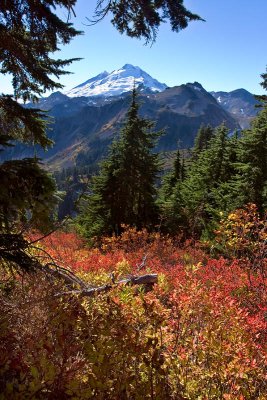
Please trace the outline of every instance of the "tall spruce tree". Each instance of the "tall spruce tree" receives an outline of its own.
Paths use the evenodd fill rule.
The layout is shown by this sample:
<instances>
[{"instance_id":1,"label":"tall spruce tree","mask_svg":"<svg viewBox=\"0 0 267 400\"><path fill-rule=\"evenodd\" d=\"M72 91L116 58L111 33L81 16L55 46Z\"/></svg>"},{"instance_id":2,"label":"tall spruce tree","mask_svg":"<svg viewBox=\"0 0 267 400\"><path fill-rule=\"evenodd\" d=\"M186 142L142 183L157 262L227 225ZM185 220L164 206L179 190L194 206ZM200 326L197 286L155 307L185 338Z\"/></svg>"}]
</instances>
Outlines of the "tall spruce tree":
<instances>
[{"instance_id":1,"label":"tall spruce tree","mask_svg":"<svg viewBox=\"0 0 267 400\"><path fill-rule=\"evenodd\" d=\"M186 223L184 214L183 212L184 206L181 194L181 190L182 184L185 179L186 171L183 157L181 157L181 153L178 148L174 161L172 170L164 176L162 186L159 191L159 195L158 202L160 210L161 220L160 227L163 232L167 232L171 234L177 234L181 229L185 230Z\"/></svg>"},{"instance_id":2,"label":"tall spruce tree","mask_svg":"<svg viewBox=\"0 0 267 400\"><path fill-rule=\"evenodd\" d=\"M194 233L199 234L205 229L209 230L211 225L211 221L216 218L217 211L221 211L222 204L225 203L224 207L228 207L229 202L226 198L229 189L227 185L234 172L234 167L231 161L233 157L233 151L232 140L229 136L229 131L224 124L215 129L214 135L210 141L207 149L202 151L197 158L192 164L188 176L182 187L182 195L183 201L186 206L188 218L191 222L191 226Z\"/></svg>"},{"instance_id":3,"label":"tall spruce tree","mask_svg":"<svg viewBox=\"0 0 267 400\"><path fill-rule=\"evenodd\" d=\"M173 169L163 177L162 187L160 188L158 202L160 210L161 221L160 224L161 231L165 233L176 234L181 231L181 229L185 230L186 222L184 217L183 208L183 202L181 194L181 187L186 175L186 172L184 162L184 158L182 158L180 150L177 150L173 165Z\"/></svg>"},{"instance_id":4,"label":"tall spruce tree","mask_svg":"<svg viewBox=\"0 0 267 400\"><path fill-rule=\"evenodd\" d=\"M209 125L206 126L202 125L201 126L198 131L194 142L193 153L193 159L197 158L200 153L208 148L210 141L214 135L214 128L213 128Z\"/></svg>"},{"instance_id":5,"label":"tall spruce tree","mask_svg":"<svg viewBox=\"0 0 267 400\"><path fill-rule=\"evenodd\" d=\"M14 1L0 1L0 73L12 75L13 95L0 94L0 150L4 151L7 146L13 146L20 142L30 145L39 145L45 149L53 143L46 137L47 115L37 108L24 108L20 101L36 101L37 97L46 91L63 87L53 78L58 78L63 74L67 73L63 68L74 60L61 60L51 58L51 54L58 50L58 44L68 44L79 32L73 28L71 24L60 19L55 12L56 6L60 6L70 12L77 0L45 0L40 2L28 0ZM56 202L55 193L55 183L51 178L42 168L38 159L34 158L5 161L0 166L0 262L3 267L8 267L28 270L37 266L36 260L27 254L29 245L22 235L23 230L28 227L42 229L49 226L51 213Z\"/></svg>"},{"instance_id":6,"label":"tall spruce tree","mask_svg":"<svg viewBox=\"0 0 267 400\"><path fill-rule=\"evenodd\" d=\"M122 230L124 224L137 227L139 229L143 227L149 228L153 227L157 223L158 213L157 207L155 202L156 198L156 192L155 183L159 169L159 156L152 151L157 139L163 132L153 132L154 123L139 116L139 105L136 98L137 94L135 88L133 91L131 104L127 114L126 121L120 133L120 137L112 143L107 159L102 163L100 173L93 179L92 194L87 198L87 202L84 206L81 214L78 219L82 231L87 237L98 236L105 234L119 234Z\"/></svg>"},{"instance_id":7,"label":"tall spruce tree","mask_svg":"<svg viewBox=\"0 0 267 400\"><path fill-rule=\"evenodd\" d=\"M244 131L240 140L237 168L237 173L235 177L236 191L238 193L239 203L243 205L249 202L256 204L260 213L263 213L267 206L267 107L265 107L252 122L251 129Z\"/></svg>"},{"instance_id":8,"label":"tall spruce tree","mask_svg":"<svg viewBox=\"0 0 267 400\"><path fill-rule=\"evenodd\" d=\"M178 149L176 153L174 161L172 170L169 172L163 177L163 181L162 185L161 194L163 198L167 198L171 195L175 185L179 182L183 181L185 178L185 171L184 158L181 157L181 153L179 149Z\"/></svg>"}]
</instances>

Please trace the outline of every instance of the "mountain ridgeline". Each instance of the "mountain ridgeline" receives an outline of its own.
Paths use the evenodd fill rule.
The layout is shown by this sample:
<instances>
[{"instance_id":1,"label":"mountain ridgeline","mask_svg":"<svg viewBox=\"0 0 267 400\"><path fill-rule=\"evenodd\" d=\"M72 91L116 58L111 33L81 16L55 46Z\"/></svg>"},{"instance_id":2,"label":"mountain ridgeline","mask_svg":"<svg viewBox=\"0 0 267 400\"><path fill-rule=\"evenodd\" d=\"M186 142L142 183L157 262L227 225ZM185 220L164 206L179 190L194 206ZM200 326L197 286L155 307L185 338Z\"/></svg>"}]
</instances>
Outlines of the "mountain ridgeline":
<instances>
[{"instance_id":1,"label":"mountain ridgeline","mask_svg":"<svg viewBox=\"0 0 267 400\"><path fill-rule=\"evenodd\" d=\"M54 145L47 153L35 146L34 153L44 160L52 171L75 166L96 165L106 153L108 146L119 131L121 127L131 100L131 92L134 86L138 89L141 115L154 121L156 130L164 129L165 133L160 139L157 146L157 151L171 151L177 149L178 145L182 148L188 148L192 146L197 132L200 126L209 124L214 127L224 123L231 131L238 130L248 127L251 119L258 113L254 106L258 103L252 94L243 89L239 89L229 93L225 92L208 92L197 82L185 84L169 88L164 84L159 82L138 67L127 64L121 68L110 73L105 71L70 90L64 94L60 92L56 92L47 97L39 100L39 108L48 111L48 115L53 118L53 122L49 125L48 136L54 141ZM17 147L8 151L8 158L33 156L33 149L29 147Z\"/></svg>"}]
</instances>

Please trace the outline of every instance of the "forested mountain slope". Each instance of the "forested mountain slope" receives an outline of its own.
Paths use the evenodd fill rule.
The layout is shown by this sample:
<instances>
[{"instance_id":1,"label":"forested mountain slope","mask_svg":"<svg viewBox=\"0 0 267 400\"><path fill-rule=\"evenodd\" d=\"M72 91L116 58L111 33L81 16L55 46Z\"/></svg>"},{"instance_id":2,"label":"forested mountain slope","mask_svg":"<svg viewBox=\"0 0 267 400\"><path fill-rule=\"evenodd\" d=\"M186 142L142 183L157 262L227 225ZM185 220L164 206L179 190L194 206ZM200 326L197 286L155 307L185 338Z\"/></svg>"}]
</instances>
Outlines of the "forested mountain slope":
<instances>
[{"instance_id":1,"label":"forested mountain slope","mask_svg":"<svg viewBox=\"0 0 267 400\"><path fill-rule=\"evenodd\" d=\"M77 97L71 98L57 91L47 98L41 99L39 105L41 109L48 110L48 115L54 119L47 134L54 141L54 145L49 151L45 152L36 147L35 154L44 159L52 169L59 169L76 165L95 164L105 153L108 145L112 139L119 131L130 101L129 93L109 98ZM184 149L192 146L197 132L200 126L209 124L215 127L224 122L230 130L240 129L238 122L217 102L215 98L204 89L200 84L195 82L178 86L154 93L150 90L139 90L140 106L140 114L156 122L155 130L165 129L166 133L161 138L158 144L157 151L164 151L175 150L178 145ZM33 155L33 148L17 147L6 153L8 157L24 157Z\"/></svg>"}]
</instances>

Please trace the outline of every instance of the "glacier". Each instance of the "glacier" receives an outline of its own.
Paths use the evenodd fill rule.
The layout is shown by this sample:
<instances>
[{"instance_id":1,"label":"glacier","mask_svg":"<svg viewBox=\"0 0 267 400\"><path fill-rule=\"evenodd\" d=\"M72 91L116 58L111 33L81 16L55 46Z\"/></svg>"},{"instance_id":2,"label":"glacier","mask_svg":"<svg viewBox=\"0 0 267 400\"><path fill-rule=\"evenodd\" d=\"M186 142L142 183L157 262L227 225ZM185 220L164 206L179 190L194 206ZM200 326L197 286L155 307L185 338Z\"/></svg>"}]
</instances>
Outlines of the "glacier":
<instances>
[{"instance_id":1,"label":"glacier","mask_svg":"<svg viewBox=\"0 0 267 400\"><path fill-rule=\"evenodd\" d=\"M92 78L91 78L68 91L64 93L70 97L86 97L101 96L106 97L117 96L127 92L132 91L134 86L137 87L141 85L153 92L160 92L166 89L167 85L158 81L153 78L139 67L129 64L125 64L124 66L109 73L105 71Z\"/></svg>"}]
</instances>

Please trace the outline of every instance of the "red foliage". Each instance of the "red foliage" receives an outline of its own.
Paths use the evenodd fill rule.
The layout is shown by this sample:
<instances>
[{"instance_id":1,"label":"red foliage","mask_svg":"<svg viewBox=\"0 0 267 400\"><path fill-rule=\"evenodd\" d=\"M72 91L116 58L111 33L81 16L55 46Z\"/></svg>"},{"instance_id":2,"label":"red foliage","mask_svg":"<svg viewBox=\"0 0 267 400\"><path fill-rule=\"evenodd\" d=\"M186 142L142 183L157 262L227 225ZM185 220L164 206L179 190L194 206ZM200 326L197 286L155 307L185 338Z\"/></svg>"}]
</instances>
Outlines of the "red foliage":
<instances>
[{"instance_id":1,"label":"red foliage","mask_svg":"<svg viewBox=\"0 0 267 400\"><path fill-rule=\"evenodd\" d=\"M110 272L114 270L119 262L126 261L129 265L129 273L136 274L142 265L142 271L147 271L155 273L162 273L167 277L169 289L187 288L187 281L194 279L195 285L200 285L202 291L209 294L215 307L219 307L221 302L226 302L238 305L238 309L245 313L247 329L262 341L266 339L267 326L266 309L267 300L266 293L266 279L264 282L262 276L255 273L248 275L242 260L235 259L227 260L223 258L217 259L211 259L200 249L198 245L192 246L190 244L180 245L172 239L162 237L158 234L148 234L145 230L141 232L132 229L118 238L108 238L104 240L102 248L88 249L83 240L73 233L56 232L45 239L42 244L52 257L60 264L71 269L76 272L83 272L103 271ZM190 300L195 294L181 291L182 301Z\"/></svg>"},{"instance_id":2,"label":"red foliage","mask_svg":"<svg viewBox=\"0 0 267 400\"><path fill-rule=\"evenodd\" d=\"M187 398L264 399L254 393L265 393L263 372L267 367L267 312L266 277L256 268L249 270L244 265L244 257L237 258L234 256L216 259L209 257L198 244L187 243L182 245L177 240L155 234L149 234L145 230L138 232L134 229L125 231L120 238L105 238L101 248L88 248L85 242L72 233L57 232L44 239L40 245L59 264L72 270L91 282L98 276L110 282L109 273L114 270L116 279L129 274L159 273L159 284L144 297L136 298L133 305L124 303L116 292L111 298L112 306L108 315L114 315L119 312L123 313L125 322L118 331L112 328L118 337L113 336L113 340L124 340L124 332L132 338L142 326L143 322L138 322L138 309L144 309L147 317L152 322L148 330L160 329L160 334L167 340L163 347L165 360L169 360L164 368L168 369L184 384L178 388ZM143 345L130 342L136 353L140 352ZM212 396L213 384L216 388ZM252 382L259 380L256 386Z\"/></svg>"}]
</instances>

